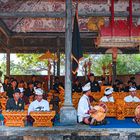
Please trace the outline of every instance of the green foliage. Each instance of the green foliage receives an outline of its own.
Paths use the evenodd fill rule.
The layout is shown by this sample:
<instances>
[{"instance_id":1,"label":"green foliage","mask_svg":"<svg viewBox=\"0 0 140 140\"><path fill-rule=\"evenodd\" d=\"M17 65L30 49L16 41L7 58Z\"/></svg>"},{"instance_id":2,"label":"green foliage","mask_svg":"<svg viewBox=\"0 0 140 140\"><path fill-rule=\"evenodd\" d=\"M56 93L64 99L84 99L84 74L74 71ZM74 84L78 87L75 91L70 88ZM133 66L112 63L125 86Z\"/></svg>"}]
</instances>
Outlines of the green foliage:
<instances>
[{"instance_id":1,"label":"green foliage","mask_svg":"<svg viewBox=\"0 0 140 140\"><path fill-rule=\"evenodd\" d=\"M137 55L118 55L117 64L117 73L118 75L122 75L125 74L123 75L128 74L135 74L139 72L140 72L140 54L135 54Z\"/></svg>"},{"instance_id":2,"label":"green foliage","mask_svg":"<svg viewBox=\"0 0 140 140\"><path fill-rule=\"evenodd\" d=\"M47 70L47 65L48 61L47 60L41 61L39 60L39 56L43 55L41 54L17 54L17 58L19 58L20 62L19 60L18 65L19 71L22 70L21 74L22 73L31 75L32 74L40 75L42 71Z\"/></svg>"},{"instance_id":3,"label":"green foliage","mask_svg":"<svg viewBox=\"0 0 140 140\"><path fill-rule=\"evenodd\" d=\"M10 71L11 75L33 75L31 74L41 75L42 70L43 71L47 71L47 60L45 61L39 61L39 59L38 59L41 54L17 54L17 63L15 60L10 62ZM140 54L135 54L137 55L118 55L117 62L117 73L118 75L133 74L140 72ZM82 65L83 67L85 61L89 61L89 57L92 63L91 70L96 75L102 75L102 66L104 65L108 66L107 65L112 62L112 57L110 54L102 55L91 55L85 54L84 56L84 60L80 62L82 68ZM61 74L65 72L65 55L63 54L61 54L60 58L61 62L60 60L61 69L60 67L61 73ZM4 76L6 73L6 59L4 56L0 63L1 70L3 73ZM83 73L83 71L79 69L80 73Z\"/></svg>"},{"instance_id":4,"label":"green foliage","mask_svg":"<svg viewBox=\"0 0 140 140\"><path fill-rule=\"evenodd\" d=\"M118 55L117 62L117 73L118 75L135 74L139 72L140 72L140 54L130 55L126 54L128 55L122 54L124 55ZM91 70L95 75L100 75L98 76L102 75L102 67L103 65L107 66L108 64L112 62L112 58L111 54L107 54L103 55L84 55L84 59L85 58L83 62L86 61L90 58L92 63ZM82 63L82 64L83 65L85 63Z\"/></svg>"}]
</instances>

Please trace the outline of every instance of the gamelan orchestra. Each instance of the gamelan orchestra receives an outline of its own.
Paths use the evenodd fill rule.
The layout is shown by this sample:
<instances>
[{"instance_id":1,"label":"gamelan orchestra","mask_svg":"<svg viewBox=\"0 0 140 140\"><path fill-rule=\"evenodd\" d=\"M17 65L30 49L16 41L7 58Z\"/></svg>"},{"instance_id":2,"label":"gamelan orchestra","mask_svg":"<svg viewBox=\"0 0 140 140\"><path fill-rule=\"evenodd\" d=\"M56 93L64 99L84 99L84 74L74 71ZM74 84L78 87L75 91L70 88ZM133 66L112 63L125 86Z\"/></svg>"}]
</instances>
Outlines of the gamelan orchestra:
<instances>
[{"instance_id":1,"label":"gamelan orchestra","mask_svg":"<svg viewBox=\"0 0 140 140\"><path fill-rule=\"evenodd\" d=\"M64 101L64 85L58 77L56 77L54 82L53 89L49 93L45 93L42 82L36 80L36 76L33 75L30 81L26 82L22 80L18 81L14 78L5 77L4 83L0 83L0 94L1 112L0 116L1 122L7 126L50 126L52 127L55 122L60 122L60 109L63 105ZM116 117L116 119L120 118L124 119L128 116L132 117L132 122L140 124L140 107L139 103L140 103L139 93L140 87L135 81L135 77L131 77L127 83L127 85L123 84L122 80L117 79L113 86L107 84L103 78L99 81L97 81L93 73L90 73L88 79L85 84L80 83L79 77L75 79L72 85L72 98L74 106L77 111L77 119L78 123L82 124L91 125L108 125L107 117ZM131 110L130 108L129 112L126 105L132 104L130 103L135 103L135 107L131 106ZM110 107L115 112L114 115L111 114ZM108 115L110 112L110 116Z\"/></svg>"}]
</instances>

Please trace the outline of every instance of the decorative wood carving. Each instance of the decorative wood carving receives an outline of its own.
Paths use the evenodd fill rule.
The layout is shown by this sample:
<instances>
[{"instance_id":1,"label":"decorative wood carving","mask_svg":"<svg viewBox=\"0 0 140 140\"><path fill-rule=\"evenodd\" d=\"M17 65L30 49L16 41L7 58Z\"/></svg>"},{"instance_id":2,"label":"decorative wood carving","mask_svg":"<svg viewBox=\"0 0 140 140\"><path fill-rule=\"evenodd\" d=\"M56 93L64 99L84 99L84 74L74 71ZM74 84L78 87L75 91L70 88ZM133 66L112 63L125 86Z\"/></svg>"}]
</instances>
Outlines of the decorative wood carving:
<instances>
[{"instance_id":1,"label":"decorative wood carving","mask_svg":"<svg viewBox=\"0 0 140 140\"><path fill-rule=\"evenodd\" d=\"M114 103L105 103L107 106L108 110L107 111L107 115L105 116L110 117L116 117L116 104Z\"/></svg>"},{"instance_id":2,"label":"decorative wood carving","mask_svg":"<svg viewBox=\"0 0 140 140\"><path fill-rule=\"evenodd\" d=\"M6 108L7 99L2 97L1 99L0 97L0 101L2 108L2 110L5 110Z\"/></svg>"},{"instance_id":3,"label":"decorative wood carving","mask_svg":"<svg viewBox=\"0 0 140 140\"><path fill-rule=\"evenodd\" d=\"M116 118L119 120L123 120L125 117L125 104L124 100L120 100L118 99L115 104L116 104Z\"/></svg>"},{"instance_id":4,"label":"decorative wood carving","mask_svg":"<svg viewBox=\"0 0 140 140\"><path fill-rule=\"evenodd\" d=\"M120 120L124 119L126 117L135 117L135 113L134 113L137 106L140 105L140 103L125 103L124 101L124 97L128 96L130 94L127 92L113 92L113 96L115 101L115 103L111 103L107 102L105 103L107 106L108 110L106 116L109 117L115 117ZM72 96L73 106L77 109L78 104L79 100L83 94L84 93L78 93L74 92ZM104 92L103 91L101 92L92 92L92 97L93 97L97 100L101 100L99 99L103 96ZM63 106L64 102L64 96L60 103L59 104L60 109ZM140 97L140 92L138 89L136 96L139 97ZM94 106L98 104L97 102L92 102L91 105Z\"/></svg>"},{"instance_id":5,"label":"decorative wood carving","mask_svg":"<svg viewBox=\"0 0 140 140\"><path fill-rule=\"evenodd\" d=\"M38 111L40 112L31 112L30 114L33 118L35 120L33 124L34 127L46 127L44 126L52 127L53 125L52 121L51 121L54 117L56 113L54 112L56 111L46 112L42 112Z\"/></svg>"},{"instance_id":6,"label":"decorative wood carving","mask_svg":"<svg viewBox=\"0 0 140 140\"><path fill-rule=\"evenodd\" d=\"M5 122L5 126L13 126L20 127L24 127L24 122L26 118L27 114L27 111L8 111L4 110L5 111L2 111L3 116L4 115Z\"/></svg>"},{"instance_id":7,"label":"decorative wood carving","mask_svg":"<svg viewBox=\"0 0 140 140\"><path fill-rule=\"evenodd\" d=\"M136 109L139 104L140 106L140 103L131 102L129 103L125 103L125 116L130 117L134 117L135 115L135 109Z\"/></svg>"}]
</instances>

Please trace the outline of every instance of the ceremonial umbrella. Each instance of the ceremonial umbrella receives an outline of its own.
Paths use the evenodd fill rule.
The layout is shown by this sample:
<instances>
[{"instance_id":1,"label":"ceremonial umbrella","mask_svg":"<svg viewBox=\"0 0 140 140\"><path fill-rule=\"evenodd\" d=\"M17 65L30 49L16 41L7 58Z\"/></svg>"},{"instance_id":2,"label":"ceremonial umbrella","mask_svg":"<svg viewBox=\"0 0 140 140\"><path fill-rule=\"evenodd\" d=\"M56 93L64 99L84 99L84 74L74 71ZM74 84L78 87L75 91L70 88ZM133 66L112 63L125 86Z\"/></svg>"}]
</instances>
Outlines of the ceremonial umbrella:
<instances>
[{"instance_id":1,"label":"ceremonial umbrella","mask_svg":"<svg viewBox=\"0 0 140 140\"><path fill-rule=\"evenodd\" d=\"M47 64L48 70L48 92L50 89L50 82L51 68L51 61L57 61L57 57L54 53L53 55L49 50L44 54L39 57L40 62L41 61L43 61L47 60L48 62L48 66Z\"/></svg>"}]
</instances>

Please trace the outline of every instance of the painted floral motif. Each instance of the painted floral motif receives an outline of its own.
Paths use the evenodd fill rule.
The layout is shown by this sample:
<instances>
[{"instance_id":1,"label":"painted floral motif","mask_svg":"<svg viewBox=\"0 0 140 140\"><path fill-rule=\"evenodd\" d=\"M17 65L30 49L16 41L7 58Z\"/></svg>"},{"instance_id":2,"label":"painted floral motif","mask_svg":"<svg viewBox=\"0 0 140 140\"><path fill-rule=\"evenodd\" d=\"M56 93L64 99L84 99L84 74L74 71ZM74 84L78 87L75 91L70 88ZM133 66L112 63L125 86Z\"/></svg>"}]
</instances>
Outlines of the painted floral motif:
<instances>
[{"instance_id":1,"label":"painted floral motif","mask_svg":"<svg viewBox=\"0 0 140 140\"><path fill-rule=\"evenodd\" d=\"M9 29L16 32L58 32L65 31L65 19L63 18L18 18L14 18L10 19L3 19L3 20ZM50 0L46 1L42 0L26 0L28 1L22 0L19 1L15 0L0 0L0 12L16 12L14 11L23 12L21 11L28 12L37 12L35 11L41 12L45 12L52 11L61 12L65 11L65 2L62 0L63 1L57 0ZM79 3L78 8L79 12L97 12L95 11L104 12L109 11L110 2L109 4L108 0L81 0ZM126 11L126 10L128 6L128 2L120 0L118 0L115 4L115 11ZM89 31L87 25L88 27L88 22L90 18L83 18L79 17L79 23L80 31ZM136 2L133 2L133 11L136 12L140 12L140 1L138 0L133 0ZM105 22L105 26L108 22L108 19L106 17ZM75 0L73 3L73 11L75 8Z\"/></svg>"}]
</instances>

